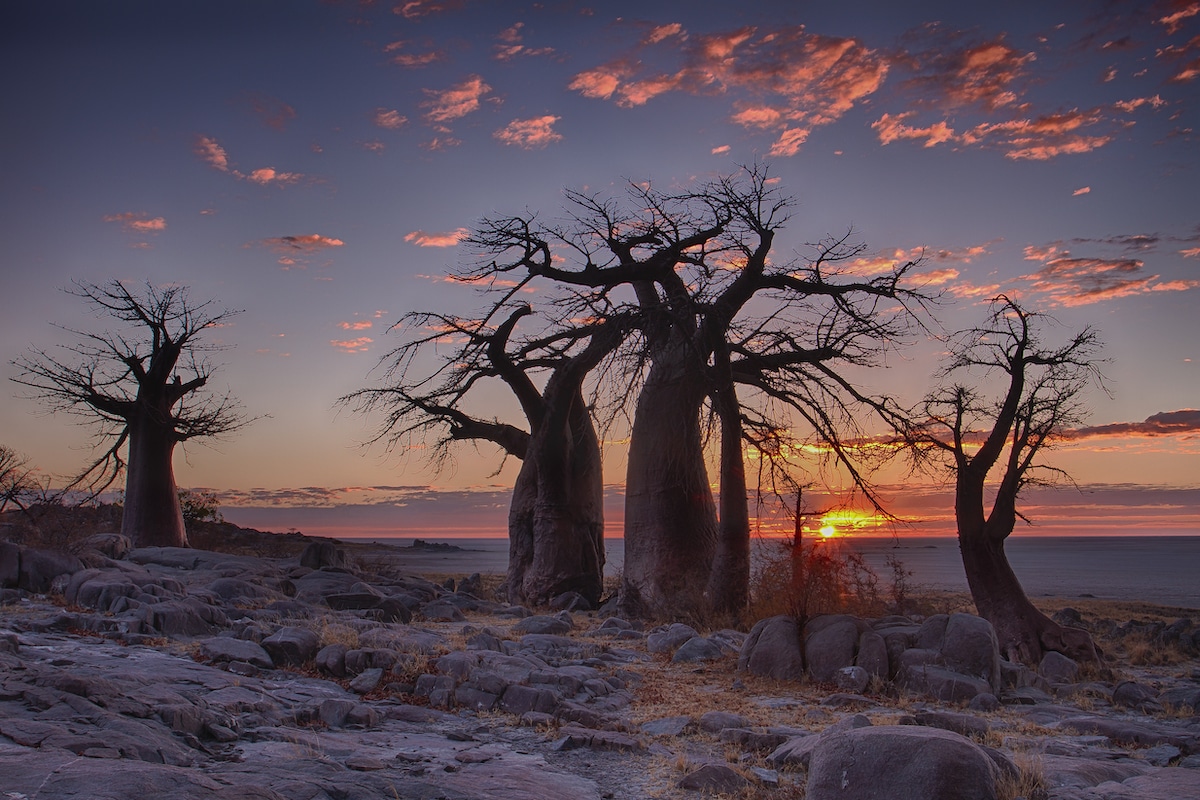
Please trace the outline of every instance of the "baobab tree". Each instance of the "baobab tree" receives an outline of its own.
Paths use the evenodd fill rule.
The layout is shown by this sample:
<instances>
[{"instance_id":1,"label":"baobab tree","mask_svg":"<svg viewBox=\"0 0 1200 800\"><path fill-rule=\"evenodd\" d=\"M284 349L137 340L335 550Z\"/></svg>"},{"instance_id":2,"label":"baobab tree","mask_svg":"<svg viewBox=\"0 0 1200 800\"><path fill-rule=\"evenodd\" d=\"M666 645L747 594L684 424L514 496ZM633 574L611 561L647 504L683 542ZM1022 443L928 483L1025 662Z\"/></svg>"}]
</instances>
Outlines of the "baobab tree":
<instances>
[{"instance_id":1,"label":"baobab tree","mask_svg":"<svg viewBox=\"0 0 1200 800\"><path fill-rule=\"evenodd\" d=\"M1084 630L1060 626L1036 609L1028 599L1005 554L1004 545L1019 519L1028 521L1017 508L1021 490L1065 476L1043 460L1044 453L1083 420L1082 394L1089 384L1100 379L1098 354L1100 344L1097 332L1090 325L1056 346L1043 341L1044 318L1002 295L995 298L986 324L958 334L940 376L945 383L927 395L916 418L923 420L909 432L918 454L939 457L954 473L957 534L967 579L977 611L993 625L1006 658L1036 666L1046 651L1057 651L1078 659L1095 660L1098 656L1090 636ZM994 469L1000 472L989 507L985 485ZM989 386L996 388L995 397L986 393Z\"/></svg>"},{"instance_id":2,"label":"baobab tree","mask_svg":"<svg viewBox=\"0 0 1200 800\"><path fill-rule=\"evenodd\" d=\"M511 340L519 321L535 312L527 303L509 308L510 292L481 319L468 320L448 315L421 312L407 315L400 326L409 334L409 340L383 357L383 385L357 391L340 400L361 412L384 411L385 417L373 439L393 448L408 446L413 439L434 438L430 452L434 465L441 468L452 456L451 445L468 440L491 442L523 463L514 485L509 513L508 598L513 602L540 605L569 590L596 604L603 590L604 545L603 478L600 444L582 387L589 373L620 344L623 333L621 317L568 327L560 332L516 343ZM527 428L470 413L471 401L496 381L503 383L519 402ZM448 339L458 342L429 373L419 369L426 351ZM506 313L502 323L493 326L489 321Z\"/></svg>"},{"instance_id":3,"label":"baobab tree","mask_svg":"<svg viewBox=\"0 0 1200 800\"><path fill-rule=\"evenodd\" d=\"M73 344L59 346L58 351L38 350L13 362L22 372L13 380L33 390L31 395L52 410L78 414L97 424L100 454L71 484L85 488L95 497L125 474L125 488L122 530L137 546L187 546L187 540L173 467L175 445L195 438L220 436L238 429L247 423L231 395L217 396L204 392L213 370L204 355L216 348L198 341L203 334L239 312L213 309L211 301L192 303L185 287L147 285L136 293L117 280L102 286L78 281L68 292L85 300L97 314L123 323L122 330L97 333L65 328L79 340Z\"/></svg>"},{"instance_id":4,"label":"baobab tree","mask_svg":"<svg viewBox=\"0 0 1200 800\"><path fill-rule=\"evenodd\" d=\"M854 416L850 408L869 398L838 372L839 366L873 363L902 337L924 295L904 284L917 263L900 264L873 276L856 276L848 269L863 250L844 237L817 245L815 257L799 262L773 256L774 238L789 218L792 201L775 191L765 169L757 166L680 193L664 193L645 185L630 186L628 203L570 191L567 223L541 227L532 216L486 220L474 240L486 245L486 256L465 278L482 282L540 282L572 293L563 306L586 318L610 309L637 317L637 335L627 337L621 351L625 370L610 390L621 401L634 400L626 481L625 557L620 604L625 613L656 616L685 616L744 607L749 573L749 526L740 431L748 414L737 396L742 385L761 403L755 412L765 429L784 426L779 410L808 422L821 440L838 441L838 424ZM706 469L705 404L721 419L721 502L719 513ZM839 446L831 450L839 461L851 463L850 451ZM883 399L874 408L892 408Z\"/></svg>"}]
</instances>

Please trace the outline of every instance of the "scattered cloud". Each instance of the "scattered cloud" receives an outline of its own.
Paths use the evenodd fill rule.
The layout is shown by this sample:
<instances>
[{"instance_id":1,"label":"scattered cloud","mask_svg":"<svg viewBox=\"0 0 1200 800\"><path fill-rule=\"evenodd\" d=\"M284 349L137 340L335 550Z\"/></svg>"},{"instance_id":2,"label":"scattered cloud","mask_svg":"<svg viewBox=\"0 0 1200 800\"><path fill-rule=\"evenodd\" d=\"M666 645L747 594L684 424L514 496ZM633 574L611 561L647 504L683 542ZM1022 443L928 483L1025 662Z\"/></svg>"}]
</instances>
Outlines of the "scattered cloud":
<instances>
[{"instance_id":1,"label":"scattered cloud","mask_svg":"<svg viewBox=\"0 0 1200 800\"><path fill-rule=\"evenodd\" d=\"M1200 286L1200 280L1175 280L1163 282L1158 274L1145 274L1143 260L1132 258L1075 257L1058 243L1042 247L1030 246L1025 248L1025 260L1041 261L1044 265L1040 270L1019 278L1031 283L1033 290L1048 295L1052 303L1065 306L1079 306L1151 292L1172 291L1185 291Z\"/></svg>"},{"instance_id":2,"label":"scattered cloud","mask_svg":"<svg viewBox=\"0 0 1200 800\"><path fill-rule=\"evenodd\" d=\"M461 9L464 4L464 0L407 0L407 2L402 2L393 7L393 13L408 19L417 19L434 14Z\"/></svg>"},{"instance_id":3,"label":"scattered cloud","mask_svg":"<svg viewBox=\"0 0 1200 800\"><path fill-rule=\"evenodd\" d=\"M359 337L351 340L330 340L331 346L340 351L346 353L360 353L367 352L374 340L369 337Z\"/></svg>"},{"instance_id":4,"label":"scattered cloud","mask_svg":"<svg viewBox=\"0 0 1200 800\"><path fill-rule=\"evenodd\" d=\"M106 222L115 222L120 223L123 229L129 232L141 234L152 234L160 232L167 228L167 223L162 216L150 218L145 212L124 212L119 214L107 215L102 219Z\"/></svg>"},{"instance_id":5,"label":"scattered cloud","mask_svg":"<svg viewBox=\"0 0 1200 800\"><path fill-rule=\"evenodd\" d=\"M407 117L403 116L397 110L382 108L378 108L373 117L373 123L379 127L391 130L396 130L401 128L408 123Z\"/></svg>"},{"instance_id":6,"label":"scattered cloud","mask_svg":"<svg viewBox=\"0 0 1200 800\"><path fill-rule=\"evenodd\" d=\"M1200 247L1193 247L1178 251L1180 255L1186 258L1200 258Z\"/></svg>"},{"instance_id":7,"label":"scattered cloud","mask_svg":"<svg viewBox=\"0 0 1200 800\"><path fill-rule=\"evenodd\" d=\"M294 267L304 268L311 256L331 248L342 247L345 243L341 239L315 234L291 235L260 240L258 244L279 254L277 261L285 270Z\"/></svg>"},{"instance_id":8,"label":"scattered cloud","mask_svg":"<svg viewBox=\"0 0 1200 800\"><path fill-rule=\"evenodd\" d=\"M257 115L264 124L273 129L281 131L285 129L287 124L297 116L294 108L281 100L261 92L246 92L240 99L241 104Z\"/></svg>"},{"instance_id":9,"label":"scattered cloud","mask_svg":"<svg viewBox=\"0 0 1200 800\"><path fill-rule=\"evenodd\" d=\"M413 231L405 235L404 240L420 247L452 247L457 245L459 241L469 233L468 228L458 228L452 231L436 233L419 230Z\"/></svg>"},{"instance_id":10,"label":"scattered cloud","mask_svg":"<svg viewBox=\"0 0 1200 800\"><path fill-rule=\"evenodd\" d=\"M1106 437L1142 437L1187 436L1200 434L1200 409L1182 409L1177 411L1163 412L1152 415L1142 422L1113 423L1104 425L1083 427L1069 432L1066 438L1075 439Z\"/></svg>"},{"instance_id":11,"label":"scattered cloud","mask_svg":"<svg viewBox=\"0 0 1200 800\"><path fill-rule=\"evenodd\" d=\"M723 155L728 154L731 150L731 145L722 145L712 148L711 153L713 155Z\"/></svg>"},{"instance_id":12,"label":"scattered cloud","mask_svg":"<svg viewBox=\"0 0 1200 800\"><path fill-rule=\"evenodd\" d=\"M252 182L262 185L274 184L283 185L296 183L304 176L299 173L291 173L278 171L271 167L253 170L246 178Z\"/></svg>"},{"instance_id":13,"label":"scattered cloud","mask_svg":"<svg viewBox=\"0 0 1200 800\"><path fill-rule=\"evenodd\" d=\"M502 61L506 61L519 56L538 56L554 54L554 48L548 46L536 48L530 48L523 43L524 22L518 22L500 33L497 37L499 43L495 47L495 58Z\"/></svg>"},{"instance_id":14,"label":"scattered cloud","mask_svg":"<svg viewBox=\"0 0 1200 800\"><path fill-rule=\"evenodd\" d=\"M387 148L384 142L377 140L370 140L362 143L363 148L372 152L378 153L383 151Z\"/></svg>"},{"instance_id":15,"label":"scattered cloud","mask_svg":"<svg viewBox=\"0 0 1200 800\"><path fill-rule=\"evenodd\" d=\"M286 172L270 167L256 169L247 174L233 167L224 148L212 137L198 135L193 150L203 161L219 171L232 175L240 180L247 180L262 185L286 185L293 184L305 177L302 173Z\"/></svg>"},{"instance_id":16,"label":"scattered cloud","mask_svg":"<svg viewBox=\"0 0 1200 800\"><path fill-rule=\"evenodd\" d=\"M431 139L421 143L420 146L425 149L432 151L440 151L460 145L462 141L454 137L448 136L436 136Z\"/></svg>"},{"instance_id":17,"label":"scattered cloud","mask_svg":"<svg viewBox=\"0 0 1200 800\"><path fill-rule=\"evenodd\" d=\"M201 135L197 137L194 152L206 163L218 170L224 172L229 172L230 168L226 151L216 140L211 137Z\"/></svg>"},{"instance_id":18,"label":"scattered cloud","mask_svg":"<svg viewBox=\"0 0 1200 800\"><path fill-rule=\"evenodd\" d=\"M1200 2L1180 2L1176 0L1173 5L1177 10L1158 19L1157 23L1165 26L1168 34L1175 34L1181 27L1185 20L1200 14Z\"/></svg>"},{"instance_id":19,"label":"scattered cloud","mask_svg":"<svg viewBox=\"0 0 1200 800\"><path fill-rule=\"evenodd\" d=\"M353 331L370 329L374 326L374 322L371 320L357 320L353 321L340 321L337 326L344 330L348 330Z\"/></svg>"},{"instance_id":20,"label":"scattered cloud","mask_svg":"<svg viewBox=\"0 0 1200 800\"><path fill-rule=\"evenodd\" d=\"M855 40L811 34L800 26L763 31L750 27L700 36L687 35L681 26L673 25L655 28L637 44L637 53L576 73L568 87L587 97L612 101L623 108L643 105L668 92L714 95L727 94L732 98L731 120L746 127L777 132L771 155L795 155L814 127L832 123L876 91L889 70L886 58Z\"/></svg>"},{"instance_id":21,"label":"scattered cloud","mask_svg":"<svg viewBox=\"0 0 1200 800\"><path fill-rule=\"evenodd\" d=\"M899 59L914 75L901 83L901 88L915 94L915 101L919 107L950 108L977 107L990 112L1001 108L1019 106L1020 85L1025 79L1028 65L1037 60L1033 52L1022 53L1007 44L1001 36L989 41L964 44L962 34L948 31L935 23L924 28L920 44L924 49L904 53Z\"/></svg>"},{"instance_id":22,"label":"scattered cloud","mask_svg":"<svg viewBox=\"0 0 1200 800\"><path fill-rule=\"evenodd\" d=\"M424 117L431 123L440 126L460 118L478 109L482 98L492 90L478 75L472 75L464 82L443 91L425 89L425 93L430 99L422 103L422 107L429 108Z\"/></svg>"},{"instance_id":23,"label":"scattered cloud","mask_svg":"<svg viewBox=\"0 0 1200 800\"><path fill-rule=\"evenodd\" d=\"M1085 186L1080 188L1073 191L1072 196L1079 196L1091 193L1091 186Z\"/></svg>"},{"instance_id":24,"label":"scattered cloud","mask_svg":"<svg viewBox=\"0 0 1200 800\"><path fill-rule=\"evenodd\" d=\"M424 67L442 60L446 57L442 51L430 50L421 53L401 52L411 43L403 40L390 43L384 47L384 52L390 54L390 63L400 66L411 68Z\"/></svg>"},{"instance_id":25,"label":"scattered cloud","mask_svg":"<svg viewBox=\"0 0 1200 800\"><path fill-rule=\"evenodd\" d=\"M563 140L563 136L553 130L553 126L561 117L551 115L546 115L525 120L514 120L505 127L497 131L493 134L496 139L507 145L513 145L529 150L543 148L552 143Z\"/></svg>"}]
</instances>

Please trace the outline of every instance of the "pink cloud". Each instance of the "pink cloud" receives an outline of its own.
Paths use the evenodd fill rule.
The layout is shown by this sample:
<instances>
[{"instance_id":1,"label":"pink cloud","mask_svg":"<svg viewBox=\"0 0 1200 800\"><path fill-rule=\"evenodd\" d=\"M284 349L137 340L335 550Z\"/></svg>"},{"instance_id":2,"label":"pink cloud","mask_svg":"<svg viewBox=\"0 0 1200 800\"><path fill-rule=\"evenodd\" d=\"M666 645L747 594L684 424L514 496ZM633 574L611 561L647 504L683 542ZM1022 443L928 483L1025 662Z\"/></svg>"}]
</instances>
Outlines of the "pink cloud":
<instances>
[{"instance_id":1,"label":"pink cloud","mask_svg":"<svg viewBox=\"0 0 1200 800\"><path fill-rule=\"evenodd\" d=\"M1072 196L1079 196L1091 193L1091 186L1085 186L1080 188L1073 191Z\"/></svg>"},{"instance_id":2,"label":"pink cloud","mask_svg":"<svg viewBox=\"0 0 1200 800\"><path fill-rule=\"evenodd\" d=\"M403 40L390 43L384 47L384 53L394 53L390 58L391 63L407 68L423 67L441 60L445 57L441 51L429 51L421 53L414 53L396 52L407 47L410 43Z\"/></svg>"},{"instance_id":3,"label":"pink cloud","mask_svg":"<svg viewBox=\"0 0 1200 800\"><path fill-rule=\"evenodd\" d=\"M304 176L299 173L291 173L278 171L270 167L257 169L246 176L246 179L261 185L276 184L286 185L295 183Z\"/></svg>"},{"instance_id":4,"label":"pink cloud","mask_svg":"<svg viewBox=\"0 0 1200 800\"><path fill-rule=\"evenodd\" d=\"M460 118L478 109L483 96L491 91L491 87L475 74L462 83L442 91L424 90L431 99L421 104L430 110L425 115L427 120L436 124L444 124Z\"/></svg>"},{"instance_id":5,"label":"pink cloud","mask_svg":"<svg viewBox=\"0 0 1200 800\"><path fill-rule=\"evenodd\" d=\"M915 92L917 105L950 108L977 106L988 111L1019 104L1017 85L1024 78L1027 65L1036 60L1035 53L1021 53L1006 44L1001 37L989 41L967 45L960 44L960 34L947 32L935 24L925 28L925 50L904 53L901 59L916 75L902 84L903 88Z\"/></svg>"},{"instance_id":6,"label":"pink cloud","mask_svg":"<svg viewBox=\"0 0 1200 800\"><path fill-rule=\"evenodd\" d=\"M1189 248L1179 251L1180 255L1186 258L1195 258L1200 257L1200 247L1193 248Z\"/></svg>"},{"instance_id":7,"label":"pink cloud","mask_svg":"<svg viewBox=\"0 0 1200 800\"><path fill-rule=\"evenodd\" d=\"M524 22L519 22L502 32L496 37L500 42L495 49L497 59L503 61L509 60L518 56L534 56L549 55L555 52L553 47L530 48L523 44L523 37L522 30L524 26Z\"/></svg>"},{"instance_id":8,"label":"pink cloud","mask_svg":"<svg viewBox=\"0 0 1200 800\"><path fill-rule=\"evenodd\" d=\"M279 254L277 261L285 270L295 267L302 269L306 266L308 258L313 255L328 249L344 246L344 240L315 234L291 235L264 239L257 243Z\"/></svg>"},{"instance_id":9,"label":"pink cloud","mask_svg":"<svg viewBox=\"0 0 1200 800\"><path fill-rule=\"evenodd\" d=\"M281 100L261 92L247 92L243 97L244 104L261 119L264 124L276 130L283 130L290 121L296 117L296 112L294 108Z\"/></svg>"},{"instance_id":10,"label":"pink cloud","mask_svg":"<svg viewBox=\"0 0 1200 800\"><path fill-rule=\"evenodd\" d=\"M371 140L362 143L363 148L376 153L381 152L387 148L384 142L377 140Z\"/></svg>"},{"instance_id":11,"label":"pink cloud","mask_svg":"<svg viewBox=\"0 0 1200 800\"><path fill-rule=\"evenodd\" d=\"M119 214L107 215L102 219L106 222L119 222L126 231L137 233L157 233L167 229L167 224L163 216L150 218L143 212L124 212Z\"/></svg>"},{"instance_id":12,"label":"pink cloud","mask_svg":"<svg viewBox=\"0 0 1200 800\"><path fill-rule=\"evenodd\" d=\"M768 151L769 156L794 156L809 136L811 130L804 128L790 128L784 130Z\"/></svg>"},{"instance_id":13,"label":"pink cloud","mask_svg":"<svg viewBox=\"0 0 1200 800\"><path fill-rule=\"evenodd\" d=\"M461 9L464 4L463 0L407 0L406 2L402 2L393 7L393 13L408 19L415 19L434 14Z\"/></svg>"},{"instance_id":14,"label":"pink cloud","mask_svg":"<svg viewBox=\"0 0 1200 800\"><path fill-rule=\"evenodd\" d=\"M1200 3L1196 2L1177 2L1173 3L1177 10L1158 19L1157 23L1166 26L1168 34L1174 34L1179 30L1185 20L1200 14Z\"/></svg>"},{"instance_id":15,"label":"pink cloud","mask_svg":"<svg viewBox=\"0 0 1200 800\"><path fill-rule=\"evenodd\" d=\"M1194 280L1159 281L1158 274L1144 275L1144 261L1131 258L1114 258L1076 257L1056 244L1040 248L1030 246L1025 249L1026 259L1041 261L1044 265L1040 270L1020 277L1032 284L1033 290L1047 295L1054 304L1073 307L1152 292L1173 291L1186 291L1200 286L1200 281Z\"/></svg>"},{"instance_id":16,"label":"pink cloud","mask_svg":"<svg viewBox=\"0 0 1200 800\"><path fill-rule=\"evenodd\" d=\"M600 99L609 99L616 91L624 77L624 71L614 67L605 67L578 73L568 85L569 89L580 92L586 97Z\"/></svg>"},{"instance_id":17,"label":"pink cloud","mask_svg":"<svg viewBox=\"0 0 1200 800\"><path fill-rule=\"evenodd\" d=\"M350 331L364 330L372 328L374 324L371 320L359 320L357 321L342 321L338 323L338 326L344 330L352 330Z\"/></svg>"},{"instance_id":18,"label":"pink cloud","mask_svg":"<svg viewBox=\"0 0 1200 800\"><path fill-rule=\"evenodd\" d=\"M373 117L373 123L379 127L391 130L397 130L407 124L408 119L396 110L382 108L378 108Z\"/></svg>"},{"instance_id":19,"label":"pink cloud","mask_svg":"<svg viewBox=\"0 0 1200 800\"><path fill-rule=\"evenodd\" d=\"M652 45L673 37L686 38L687 35L680 23L671 23L654 27L650 32L643 40L643 44Z\"/></svg>"},{"instance_id":20,"label":"pink cloud","mask_svg":"<svg viewBox=\"0 0 1200 800\"><path fill-rule=\"evenodd\" d=\"M514 120L504 128L497 131L493 134L496 139L507 145L513 145L526 149L536 149L545 148L548 144L563 140L563 136L553 130L553 126L560 118L551 114L526 120Z\"/></svg>"},{"instance_id":21,"label":"pink cloud","mask_svg":"<svg viewBox=\"0 0 1200 800\"><path fill-rule=\"evenodd\" d=\"M449 148L458 146L462 143L460 139L448 136L440 137L436 136L431 139L420 144L422 148L432 151L441 151Z\"/></svg>"},{"instance_id":22,"label":"pink cloud","mask_svg":"<svg viewBox=\"0 0 1200 800\"><path fill-rule=\"evenodd\" d=\"M351 340L330 340L330 344L335 348L345 353L363 353L367 351L374 340L369 337L359 337Z\"/></svg>"},{"instance_id":23,"label":"pink cloud","mask_svg":"<svg viewBox=\"0 0 1200 800\"><path fill-rule=\"evenodd\" d=\"M465 228L458 228L452 231L437 233L428 232L420 230L413 231L405 235L404 240L420 247L453 247L470 232Z\"/></svg>"},{"instance_id":24,"label":"pink cloud","mask_svg":"<svg viewBox=\"0 0 1200 800\"><path fill-rule=\"evenodd\" d=\"M195 144L194 151L203 160L211 166L223 172L229 172L229 164L226 151L213 138L205 136L198 136Z\"/></svg>"},{"instance_id":25,"label":"pink cloud","mask_svg":"<svg viewBox=\"0 0 1200 800\"><path fill-rule=\"evenodd\" d=\"M1142 422L1114 423L1080 428L1067 433L1067 438L1076 439L1107 437L1154 437L1188 435L1200 433L1200 410L1192 409L1181 409L1176 411L1162 412L1152 415Z\"/></svg>"},{"instance_id":26,"label":"pink cloud","mask_svg":"<svg viewBox=\"0 0 1200 800\"><path fill-rule=\"evenodd\" d=\"M929 148L955 139L955 132L944 120L925 127L915 127L904 124L905 120L914 116L915 112L910 111L894 115L885 113L881 118L872 124L872 128L876 131L881 144L886 145L901 139L924 140L923 147Z\"/></svg>"},{"instance_id":27,"label":"pink cloud","mask_svg":"<svg viewBox=\"0 0 1200 800\"><path fill-rule=\"evenodd\" d=\"M731 145L722 145L712 148L711 155L725 155L731 151Z\"/></svg>"}]
</instances>

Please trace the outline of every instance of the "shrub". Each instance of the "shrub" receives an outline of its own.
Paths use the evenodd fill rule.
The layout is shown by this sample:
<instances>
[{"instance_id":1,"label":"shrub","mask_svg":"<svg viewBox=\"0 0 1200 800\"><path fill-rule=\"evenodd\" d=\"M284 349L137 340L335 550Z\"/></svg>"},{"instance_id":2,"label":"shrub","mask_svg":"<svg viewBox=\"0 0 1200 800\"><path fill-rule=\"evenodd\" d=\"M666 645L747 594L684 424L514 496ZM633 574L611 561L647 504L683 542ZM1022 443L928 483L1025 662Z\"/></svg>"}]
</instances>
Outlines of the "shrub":
<instances>
[{"instance_id":1,"label":"shrub","mask_svg":"<svg viewBox=\"0 0 1200 800\"><path fill-rule=\"evenodd\" d=\"M752 578L751 595L752 619L758 619L780 614L789 614L802 621L826 613L849 613L866 616L882 613L884 605L879 594L878 577L861 556L836 540L802 541L797 546L790 539L764 543L764 555Z\"/></svg>"}]
</instances>

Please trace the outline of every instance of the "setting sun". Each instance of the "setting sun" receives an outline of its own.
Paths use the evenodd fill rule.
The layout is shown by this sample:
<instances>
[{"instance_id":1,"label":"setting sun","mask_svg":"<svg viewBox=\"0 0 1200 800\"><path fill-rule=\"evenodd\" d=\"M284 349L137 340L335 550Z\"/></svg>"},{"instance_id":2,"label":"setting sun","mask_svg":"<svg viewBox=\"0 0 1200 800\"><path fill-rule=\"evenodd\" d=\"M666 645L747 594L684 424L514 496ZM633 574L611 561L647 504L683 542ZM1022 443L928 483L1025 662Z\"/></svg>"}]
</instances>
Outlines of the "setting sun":
<instances>
[{"instance_id":1,"label":"setting sun","mask_svg":"<svg viewBox=\"0 0 1200 800\"><path fill-rule=\"evenodd\" d=\"M825 538L830 538L837 535L837 529L832 525L825 525L819 529L820 535Z\"/></svg>"}]
</instances>

